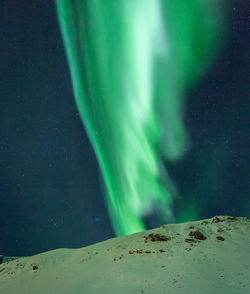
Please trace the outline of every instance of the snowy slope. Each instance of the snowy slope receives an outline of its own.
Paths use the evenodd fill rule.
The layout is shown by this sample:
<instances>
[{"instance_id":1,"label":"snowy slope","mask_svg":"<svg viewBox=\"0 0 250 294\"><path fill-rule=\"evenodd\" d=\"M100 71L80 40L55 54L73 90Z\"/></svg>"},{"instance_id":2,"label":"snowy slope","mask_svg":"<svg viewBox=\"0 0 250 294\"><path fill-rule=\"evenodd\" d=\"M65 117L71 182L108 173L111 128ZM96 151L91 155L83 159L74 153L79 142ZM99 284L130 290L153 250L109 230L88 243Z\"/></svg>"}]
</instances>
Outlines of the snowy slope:
<instances>
[{"instance_id":1,"label":"snowy slope","mask_svg":"<svg viewBox=\"0 0 250 294\"><path fill-rule=\"evenodd\" d=\"M210 219L188 223L164 225L159 228L123 237L115 238L80 249L60 249L28 257L18 259L0 264L0 294L28 294L32 293L41 294L151 294L179 293L206 294L250 294L250 218L238 218L226 216L220 216Z\"/></svg>"}]
</instances>

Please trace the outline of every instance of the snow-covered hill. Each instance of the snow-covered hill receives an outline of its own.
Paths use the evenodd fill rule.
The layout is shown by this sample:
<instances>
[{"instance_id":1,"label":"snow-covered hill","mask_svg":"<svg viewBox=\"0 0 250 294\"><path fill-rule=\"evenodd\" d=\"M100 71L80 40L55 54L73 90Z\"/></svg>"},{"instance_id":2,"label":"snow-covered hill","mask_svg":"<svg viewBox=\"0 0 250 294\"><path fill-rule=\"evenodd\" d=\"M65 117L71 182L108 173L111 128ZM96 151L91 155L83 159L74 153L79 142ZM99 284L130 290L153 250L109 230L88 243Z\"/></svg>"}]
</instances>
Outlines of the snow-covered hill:
<instances>
[{"instance_id":1,"label":"snow-covered hill","mask_svg":"<svg viewBox=\"0 0 250 294\"><path fill-rule=\"evenodd\" d=\"M31 256L4 262L4 258L0 266L0 294L7 294L123 294L173 294L178 293L185 294L189 293L196 294L250 294L250 218L223 216L213 218L194 222L164 225L158 228L123 237L110 239L84 248L76 249L59 249Z\"/></svg>"}]
</instances>

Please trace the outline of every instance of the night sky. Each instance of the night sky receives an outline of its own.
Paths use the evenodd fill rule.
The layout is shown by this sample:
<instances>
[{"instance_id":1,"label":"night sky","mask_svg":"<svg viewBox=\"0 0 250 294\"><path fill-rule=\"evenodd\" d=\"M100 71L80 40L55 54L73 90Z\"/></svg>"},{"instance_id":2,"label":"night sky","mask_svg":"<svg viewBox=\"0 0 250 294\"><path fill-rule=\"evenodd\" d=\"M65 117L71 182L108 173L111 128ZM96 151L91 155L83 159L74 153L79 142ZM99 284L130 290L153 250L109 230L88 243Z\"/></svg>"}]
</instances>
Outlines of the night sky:
<instances>
[{"instance_id":1,"label":"night sky","mask_svg":"<svg viewBox=\"0 0 250 294\"><path fill-rule=\"evenodd\" d=\"M41 0L34 1L24 0L9 0L1 2L0 15L0 76L0 250L0 254L16 256L29 255L62 247L74 248L89 245L114 236L102 193L102 182L95 155L80 119L74 100L69 72L53 1ZM228 16L228 27L227 40L210 70L198 86L187 93L186 114L186 123L192 142L191 150L182 160L170 166L167 162L168 169L178 188L181 198L176 203L175 210L178 215L178 208L198 207L203 218L221 215L250 216L249 152L250 148L249 105L249 65L247 56L249 27L249 17L246 0L226 1L225 10Z\"/></svg>"}]
</instances>

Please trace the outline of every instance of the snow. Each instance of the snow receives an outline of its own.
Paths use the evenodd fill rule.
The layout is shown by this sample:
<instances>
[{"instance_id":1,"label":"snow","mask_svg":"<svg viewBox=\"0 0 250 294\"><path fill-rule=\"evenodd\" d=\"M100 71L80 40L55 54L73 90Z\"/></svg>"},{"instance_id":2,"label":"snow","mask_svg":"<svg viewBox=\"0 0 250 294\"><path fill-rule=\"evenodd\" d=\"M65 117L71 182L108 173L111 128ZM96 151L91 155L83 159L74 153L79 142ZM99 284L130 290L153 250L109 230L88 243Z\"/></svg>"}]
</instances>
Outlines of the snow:
<instances>
[{"instance_id":1,"label":"snow","mask_svg":"<svg viewBox=\"0 0 250 294\"><path fill-rule=\"evenodd\" d=\"M27 294L31 293L42 294L136 294L173 294L177 293L208 294L245 294L250 293L250 218L223 216L217 216L210 219L186 223L164 225L158 228L122 237L110 239L90 246L78 249L59 249L31 256L0 263L0 294Z\"/></svg>"}]
</instances>

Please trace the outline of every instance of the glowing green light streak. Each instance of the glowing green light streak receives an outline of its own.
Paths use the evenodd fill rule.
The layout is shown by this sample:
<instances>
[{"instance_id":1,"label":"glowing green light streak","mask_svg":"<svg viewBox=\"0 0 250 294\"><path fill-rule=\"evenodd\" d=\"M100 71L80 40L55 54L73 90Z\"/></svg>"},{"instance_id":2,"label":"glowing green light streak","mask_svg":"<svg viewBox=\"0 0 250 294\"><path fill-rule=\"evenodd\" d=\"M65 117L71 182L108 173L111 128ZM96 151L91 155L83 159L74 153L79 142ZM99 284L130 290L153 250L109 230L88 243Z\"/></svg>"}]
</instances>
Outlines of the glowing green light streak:
<instances>
[{"instance_id":1,"label":"glowing green light streak","mask_svg":"<svg viewBox=\"0 0 250 294\"><path fill-rule=\"evenodd\" d=\"M206 66L217 26L217 21L210 21L212 13L210 1L192 0L163 1L159 0L94 0L88 1L78 0L57 0L57 9L70 67L75 97L82 118L98 158L107 188L107 201L113 225L117 235L130 234L144 229L142 216L156 209L160 211L164 222L173 221L174 217L171 210L172 197L169 192L174 186L166 172L164 177L161 169L163 157L172 160L179 158L185 151L187 144L187 138L183 123L183 93L188 84L196 79Z\"/></svg>"}]
</instances>

